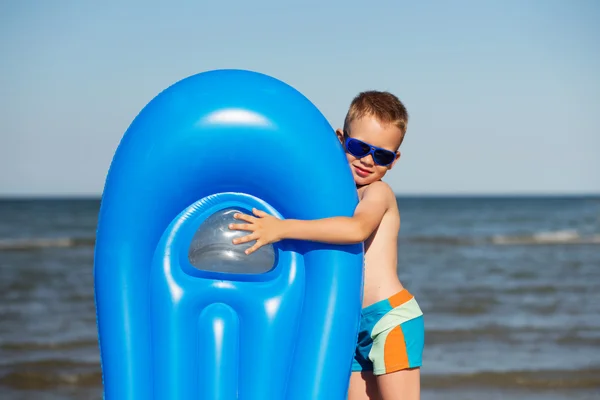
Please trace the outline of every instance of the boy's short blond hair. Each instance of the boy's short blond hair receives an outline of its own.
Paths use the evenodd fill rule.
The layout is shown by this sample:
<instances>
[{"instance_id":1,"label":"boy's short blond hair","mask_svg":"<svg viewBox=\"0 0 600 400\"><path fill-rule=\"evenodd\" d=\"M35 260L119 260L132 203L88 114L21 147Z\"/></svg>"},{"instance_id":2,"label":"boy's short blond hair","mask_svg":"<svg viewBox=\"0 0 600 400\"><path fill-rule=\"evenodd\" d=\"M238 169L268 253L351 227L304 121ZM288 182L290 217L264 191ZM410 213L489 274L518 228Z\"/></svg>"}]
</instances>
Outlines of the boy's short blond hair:
<instances>
[{"instance_id":1,"label":"boy's short blond hair","mask_svg":"<svg viewBox=\"0 0 600 400\"><path fill-rule=\"evenodd\" d=\"M352 101L344 121L344 129L347 130L353 120L359 119L365 116L371 116L376 118L380 123L387 124L393 124L401 131L402 135L400 144L403 140L407 129L408 117L407 111L403 103L394 95L386 91L378 91L372 90L359 93Z\"/></svg>"}]
</instances>

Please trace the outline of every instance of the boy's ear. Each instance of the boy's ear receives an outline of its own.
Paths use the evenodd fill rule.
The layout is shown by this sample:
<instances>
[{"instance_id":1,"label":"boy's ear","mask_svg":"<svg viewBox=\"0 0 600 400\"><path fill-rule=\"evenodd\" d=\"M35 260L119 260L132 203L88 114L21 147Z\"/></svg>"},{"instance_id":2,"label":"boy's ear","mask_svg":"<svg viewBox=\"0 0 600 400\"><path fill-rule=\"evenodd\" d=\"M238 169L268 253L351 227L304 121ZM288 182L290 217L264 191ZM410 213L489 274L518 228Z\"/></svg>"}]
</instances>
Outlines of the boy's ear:
<instances>
[{"instance_id":1,"label":"boy's ear","mask_svg":"<svg viewBox=\"0 0 600 400\"><path fill-rule=\"evenodd\" d=\"M394 166L401 156L401 152L399 150L397 151L396 152L396 157L394 161L389 165L388 169L392 169L393 165Z\"/></svg>"},{"instance_id":2,"label":"boy's ear","mask_svg":"<svg viewBox=\"0 0 600 400\"><path fill-rule=\"evenodd\" d=\"M344 141L344 134L343 129L338 128L337 130L336 128L336 134L341 144L343 145Z\"/></svg>"}]
</instances>

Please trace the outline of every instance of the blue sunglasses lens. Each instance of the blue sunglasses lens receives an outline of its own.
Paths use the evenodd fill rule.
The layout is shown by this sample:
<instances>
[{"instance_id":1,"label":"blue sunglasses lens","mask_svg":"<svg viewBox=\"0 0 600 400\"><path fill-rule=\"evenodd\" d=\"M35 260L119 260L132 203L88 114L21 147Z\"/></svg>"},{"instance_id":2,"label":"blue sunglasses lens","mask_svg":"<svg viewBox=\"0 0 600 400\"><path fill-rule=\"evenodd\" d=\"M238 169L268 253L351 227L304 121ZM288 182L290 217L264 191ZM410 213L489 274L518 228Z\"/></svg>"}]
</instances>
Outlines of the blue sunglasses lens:
<instances>
[{"instance_id":1,"label":"blue sunglasses lens","mask_svg":"<svg viewBox=\"0 0 600 400\"><path fill-rule=\"evenodd\" d=\"M347 148L350 153L356 157L363 157L369 153L370 149L370 147L366 144L362 142L355 139L350 139L347 143Z\"/></svg>"},{"instance_id":2,"label":"blue sunglasses lens","mask_svg":"<svg viewBox=\"0 0 600 400\"><path fill-rule=\"evenodd\" d=\"M376 150L374 153L374 161L379 164L384 166L390 164L395 158L395 154L389 151L380 150Z\"/></svg>"}]
</instances>

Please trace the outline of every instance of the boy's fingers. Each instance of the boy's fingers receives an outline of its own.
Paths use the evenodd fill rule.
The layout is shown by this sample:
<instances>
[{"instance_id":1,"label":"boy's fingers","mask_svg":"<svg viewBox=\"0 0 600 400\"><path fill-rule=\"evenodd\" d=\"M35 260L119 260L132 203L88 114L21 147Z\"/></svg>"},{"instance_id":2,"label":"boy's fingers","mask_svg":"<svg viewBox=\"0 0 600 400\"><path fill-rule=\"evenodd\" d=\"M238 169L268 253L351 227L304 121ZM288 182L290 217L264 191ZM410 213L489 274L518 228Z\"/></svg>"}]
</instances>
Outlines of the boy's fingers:
<instances>
[{"instance_id":1,"label":"boy's fingers","mask_svg":"<svg viewBox=\"0 0 600 400\"><path fill-rule=\"evenodd\" d=\"M248 255L254 252L259 249L263 245L258 241L244 252Z\"/></svg>"},{"instance_id":2,"label":"boy's fingers","mask_svg":"<svg viewBox=\"0 0 600 400\"><path fill-rule=\"evenodd\" d=\"M253 212L256 216L260 217L264 217L268 215L267 213L263 211L256 208L253 208Z\"/></svg>"},{"instance_id":3,"label":"boy's fingers","mask_svg":"<svg viewBox=\"0 0 600 400\"><path fill-rule=\"evenodd\" d=\"M255 218L249 215L242 213L237 213L233 215L235 219L243 220L247 222L252 222L256 219Z\"/></svg>"},{"instance_id":4,"label":"boy's fingers","mask_svg":"<svg viewBox=\"0 0 600 400\"><path fill-rule=\"evenodd\" d=\"M256 233L252 233L252 234L244 236L243 237L234 239L233 242L235 244L240 244L249 242L253 240L256 240L258 235Z\"/></svg>"},{"instance_id":5,"label":"boy's fingers","mask_svg":"<svg viewBox=\"0 0 600 400\"><path fill-rule=\"evenodd\" d=\"M229 229L234 230L238 230L253 231L253 225L251 224L229 224Z\"/></svg>"}]
</instances>

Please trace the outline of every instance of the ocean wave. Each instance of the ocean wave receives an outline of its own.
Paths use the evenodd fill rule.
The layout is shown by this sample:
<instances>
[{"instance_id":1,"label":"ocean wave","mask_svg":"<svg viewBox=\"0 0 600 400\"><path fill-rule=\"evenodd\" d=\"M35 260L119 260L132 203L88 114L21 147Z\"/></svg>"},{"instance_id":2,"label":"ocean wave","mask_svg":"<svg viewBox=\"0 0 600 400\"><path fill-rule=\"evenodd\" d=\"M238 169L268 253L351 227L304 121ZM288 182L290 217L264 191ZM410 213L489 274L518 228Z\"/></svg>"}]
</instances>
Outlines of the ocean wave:
<instances>
[{"instance_id":1,"label":"ocean wave","mask_svg":"<svg viewBox=\"0 0 600 400\"><path fill-rule=\"evenodd\" d=\"M600 245L600 234L582 235L574 230L558 230L556 231L542 231L527 235L496 235L485 237L429 236L409 236L401 238L409 242L451 246L498 245L506 246L529 245L566 245L571 244L578 245ZM95 237L68 237L48 238L40 237L38 238L12 238L0 239L0 251L22 251L52 248L93 247L95 243Z\"/></svg>"},{"instance_id":2,"label":"ocean wave","mask_svg":"<svg viewBox=\"0 0 600 400\"><path fill-rule=\"evenodd\" d=\"M600 367L593 367L588 369L572 370L543 370L521 371L490 371L467 374L422 375L422 386L430 388L451 388L482 387L496 389L505 389L510 388L543 390L564 389L583 389L600 387Z\"/></svg>"},{"instance_id":3,"label":"ocean wave","mask_svg":"<svg viewBox=\"0 0 600 400\"><path fill-rule=\"evenodd\" d=\"M600 366L583 369L561 370L485 371L463 374L422 374L422 385L430 389L445 389L475 387L490 389L505 389L509 388L539 390L574 389L587 389L600 387ZM49 360L38 362L29 362L20 364L10 371L0 374L0 386L8 387L21 390L48 390L63 387L100 387L102 383L102 374L99 364L60 360Z\"/></svg>"},{"instance_id":4,"label":"ocean wave","mask_svg":"<svg viewBox=\"0 0 600 400\"><path fill-rule=\"evenodd\" d=\"M67 386L86 387L96 387L101 385L102 379L102 375L99 364L93 363L87 363L65 360L47 360L43 361L27 362L12 365L9 371L0 371L0 386L10 387L14 389L29 390L33 389L44 390Z\"/></svg>"},{"instance_id":5,"label":"ocean wave","mask_svg":"<svg viewBox=\"0 0 600 400\"><path fill-rule=\"evenodd\" d=\"M50 350L63 350L78 349L84 347L96 347L98 342L95 340L85 340L75 340L64 342L55 341L47 342L32 341L22 342L6 342L4 343L0 342L0 349L12 351L21 351L19 352L27 351Z\"/></svg>"},{"instance_id":6,"label":"ocean wave","mask_svg":"<svg viewBox=\"0 0 600 400\"><path fill-rule=\"evenodd\" d=\"M573 230L560 230L556 231L544 231L535 233L531 235L515 236L508 236L498 235L492 237L492 243L500 245L507 245L516 244L520 245L537 244L541 245L548 244L600 244L600 234L584 236Z\"/></svg>"},{"instance_id":7,"label":"ocean wave","mask_svg":"<svg viewBox=\"0 0 600 400\"><path fill-rule=\"evenodd\" d=\"M547 342L551 342L561 345L570 345L596 347L600 346L600 335L596 329L590 328L581 328L563 331L557 330L553 327L549 328L527 326L523 327L519 327L491 324L476 328L454 329L440 329L432 328L427 330L426 334L427 342L436 346L442 346L457 343L464 343L480 341L486 341L491 343L518 344L534 341L542 338Z\"/></svg>"},{"instance_id":8,"label":"ocean wave","mask_svg":"<svg viewBox=\"0 0 600 400\"><path fill-rule=\"evenodd\" d=\"M95 237L73 237L51 238L42 238L18 238L0 239L0 251L15 251L32 250L50 248L88 247L93 247L95 243Z\"/></svg>"},{"instance_id":9,"label":"ocean wave","mask_svg":"<svg viewBox=\"0 0 600 400\"><path fill-rule=\"evenodd\" d=\"M578 232L574 230L558 230L556 231L542 231L527 235L496 235L485 237L463 237L441 236L407 236L406 240L417 243L425 243L438 245L457 246L490 245L514 246L527 245L596 245L600 244L600 234L586 235L582 235Z\"/></svg>"}]
</instances>

